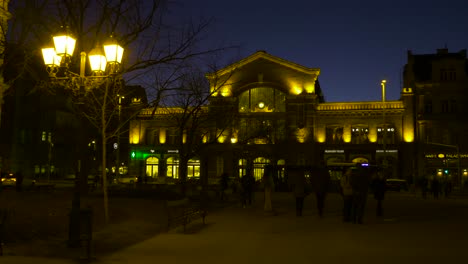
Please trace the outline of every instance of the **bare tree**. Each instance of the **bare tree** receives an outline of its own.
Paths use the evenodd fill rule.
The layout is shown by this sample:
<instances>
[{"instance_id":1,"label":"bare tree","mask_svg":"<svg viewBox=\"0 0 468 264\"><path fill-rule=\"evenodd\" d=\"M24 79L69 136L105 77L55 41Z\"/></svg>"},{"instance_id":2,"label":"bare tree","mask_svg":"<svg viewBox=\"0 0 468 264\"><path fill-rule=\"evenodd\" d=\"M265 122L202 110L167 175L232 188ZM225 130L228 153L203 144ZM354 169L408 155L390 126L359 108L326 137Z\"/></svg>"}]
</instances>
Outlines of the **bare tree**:
<instances>
[{"instance_id":1,"label":"bare tree","mask_svg":"<svg viewBox=\"0 0 468 264\"><path fill-rule=\"evenodd\" d=\"M210 103L210 99L219 94L221 90L227 85L232 85L232 76L235 71L225 75L223 79L213 78L208 81L200 68L188 67L182 73L178 70L179 76L170 83L166 83L167 86L159 90L160 94L160 102L158 106L153 106L153 114L159 113L158 109L163 109L162 114L168 122L169 126L175 129L177 133L175 145L178 150L179 158L179 177L182 195L185 196L187 187L187 166L190 159L201 153L204 149L217 142L220 138L232 135L235 122L236 122L236 113L235 109L231 109L233 105L226 104L215 106Z\"/></svg>"},{"instance_id":2,"label":"bare tree","mask_svg":"<svg viewBox=\"0 0 468 264\"><path fill-rule=\"evenodd\" d=\"M176 72L187 67L189 61L205 55L226 50L226 47L199 46L213 20L206 20L200 19L197 23L193 20L182 21L175 16L171 16L171 11L174 6L172 1L156 0L141 1L137 0L22 0L18 0L12 9L13 17L9 36L10 41L22 46L26 43L33 48L32 52L38 54L43 45L50 42L50 37L59 28L65 26L67 31L77 37L77 51L89 51L99 44L103 44L109 36L113 36L126 50L123 63L120 69L120 73L127 82L134 82L157 76L157 82L172 82L175 75L182 76ZM100 128L102 139L102 180L106 182L106 141L113 132L108 131L109 118L114 114L108 110L112 100L112 95L118 88L118 82L108 81L104 86L104 93L98 97L86 96L97 100L86 102L97 105L100 113L86 113L87 118L94 124ZM158 105L164 93L163 89L156 90L160 92L152 93L150 104L154 106ZM79 56L73 56L69 64L69 69L76 72L80 60ZM104 201L106 220L108 219L106 186L104 186L105 197ZM80 93L74 96L82 96Z\"/></svg>"}]
</instances>

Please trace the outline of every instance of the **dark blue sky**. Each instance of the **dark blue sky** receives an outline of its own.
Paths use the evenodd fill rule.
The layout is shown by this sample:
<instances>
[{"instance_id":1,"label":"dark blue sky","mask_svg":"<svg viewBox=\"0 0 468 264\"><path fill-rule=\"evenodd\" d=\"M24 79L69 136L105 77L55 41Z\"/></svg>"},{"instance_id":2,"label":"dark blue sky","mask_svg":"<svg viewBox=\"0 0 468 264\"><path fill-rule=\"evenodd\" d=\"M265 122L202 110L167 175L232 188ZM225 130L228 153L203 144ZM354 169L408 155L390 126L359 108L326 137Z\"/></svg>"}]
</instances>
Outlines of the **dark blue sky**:
<instances>
[{"instance_id":1,"label":"dark blue sky","mask_svg":"<svg viewBox=\"0 0 468 264\"><path fill-rule=\"evenodd\" d=\"M280 1L276 0L241 0L231 1L209 0L185 0L182 7L194 17L215 17L211 37L226 44L235 44L241 46L239 57L245 57L259 50L264 50L273 55L310 67L322 69L319 80L327 101L331 102L344 101L360 101L381 100L381 79L387 79L387 100L398 100L402 85L401 72L407 58L407 50L412 50L414 54L435 53L436 49L447 47L452 53L468 47L468 3L464 0L393 0L389 1L369 0L329 0L325 1L299 0Z\"/></svg>"}]
</instances>

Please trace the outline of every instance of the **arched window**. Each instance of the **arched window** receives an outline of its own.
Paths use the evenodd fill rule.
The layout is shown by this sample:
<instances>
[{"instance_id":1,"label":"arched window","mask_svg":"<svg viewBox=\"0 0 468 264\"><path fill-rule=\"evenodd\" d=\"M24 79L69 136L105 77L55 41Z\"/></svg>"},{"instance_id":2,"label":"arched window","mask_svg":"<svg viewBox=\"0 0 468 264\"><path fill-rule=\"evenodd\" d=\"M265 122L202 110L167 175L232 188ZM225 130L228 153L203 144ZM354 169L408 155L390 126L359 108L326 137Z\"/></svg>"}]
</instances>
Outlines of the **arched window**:
<instances>
[{"instance_id":1,"label":"arched window","mask_svg":"<svg viewBox=\"0 0 468 264\"><path fill-rule=\"evenodd\" d=\"M175 179L178 179L179 177L179 161L177 158L173 157L169 157L166 162L167 167L167 171L166 175L167 177L171 177Z\"/></svg>"},{"instance_id":2,"label":"arched window","mask_svg":"<svg viewBox=\"0 0 468 264\"><path fill-rule=\"evenodd\" d=\"M253 162L253 175L256 181L258 181L262 179L264 172L264 168L265 166L270 164L270 160L263 157L257 157Z\"/></svg>"},{"instance_id":3,"label":"arched window","mask_svg":"<svg viewBox=\"0 0 468 264\"><path fill-rule=\"evenodd\" d=\"M146 161L146 176L153 178L154 178L158 177L159 165L159 159L156 157L149 157Z\"/></svg>"},{"instance_id":4,"label":"arched window","mask_svg":"<svg viewBox=\"0 0 468 264\"><path fill-rule=\"evenodd\" d=\"M257 88L250 89L242 93L239 97L239 112L285 112L286 108L285 103L286 94L274 88L261 87Z\"/></svg>"}]
</instances>

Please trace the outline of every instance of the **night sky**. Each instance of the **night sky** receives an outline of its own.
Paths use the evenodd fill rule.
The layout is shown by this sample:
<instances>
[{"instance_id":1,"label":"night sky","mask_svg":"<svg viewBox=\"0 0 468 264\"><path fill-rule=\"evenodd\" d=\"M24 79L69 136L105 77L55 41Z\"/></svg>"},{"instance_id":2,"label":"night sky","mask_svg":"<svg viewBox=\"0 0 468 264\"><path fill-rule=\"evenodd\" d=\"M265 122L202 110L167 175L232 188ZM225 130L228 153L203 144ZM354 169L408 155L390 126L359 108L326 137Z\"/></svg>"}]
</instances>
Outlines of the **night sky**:
<instances>
[{"instance_id":1,"label":"night sky","mask_svg":"<svg viewBox=\"0 0 468 264\"><path fill-rule=\"evenodd\" d=\"M412 50L413 54L424 54L435 53L438 48L448 48L450 52L457 52L468 47L468 3L464 0L393 0L389 1L367 0L350 1L346 0L329 0L325 1L299 0L280 1L272 0L241 0L231 1L209 0L185 0L179 7L192 16L214 17L213 26L210 30L211 36L227 45L240 45L241 49L237 53L238 58L246 57L258 50L264 50L271 54L307 67L321 68L319 80L327 102L381 100L381 79L387 79L386 100L399 100L402 83L401 71L407 60L407 51Z\"/></svg>"}]
</instances>

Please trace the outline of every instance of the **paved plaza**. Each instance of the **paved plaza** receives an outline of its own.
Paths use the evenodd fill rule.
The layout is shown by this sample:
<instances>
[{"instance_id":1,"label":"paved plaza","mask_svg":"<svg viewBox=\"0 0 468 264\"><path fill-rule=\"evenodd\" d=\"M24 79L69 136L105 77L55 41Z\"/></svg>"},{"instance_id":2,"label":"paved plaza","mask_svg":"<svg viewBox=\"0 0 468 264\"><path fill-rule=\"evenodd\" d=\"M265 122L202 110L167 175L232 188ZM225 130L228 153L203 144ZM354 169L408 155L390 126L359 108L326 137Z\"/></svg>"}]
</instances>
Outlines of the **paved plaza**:
<instances>
[{"instance_id":1,"label":"paved plaza","mask_svg":"<svg viewBox=\"0 0 468 264\"><path fill-rule=\"evenodd\" d=\"M275 213L263 212L263 195L256 192L254 205L244 208L235 203L217 212L209 214L205 227L198 222L194 223L185 234L178 229L159 235L110 255L96 258L93 262L114 264L127 263L466 263L468 256L468 199L464 197L455 197L436 200L431 198L424 200L417 194L403 193L388 193L384 205L384 217L378 219L375 215L375 201L369 196L364 225L341 222L341 197L337 194L330 194L327 198L324 218L318 217L313 196L306 197L304 217L295 217L294 199L290 193L275 193L273 202ZM70 260L29 258L21 257L1 257L0 263L75 263Z\"/></svg>"}]
</instances>

